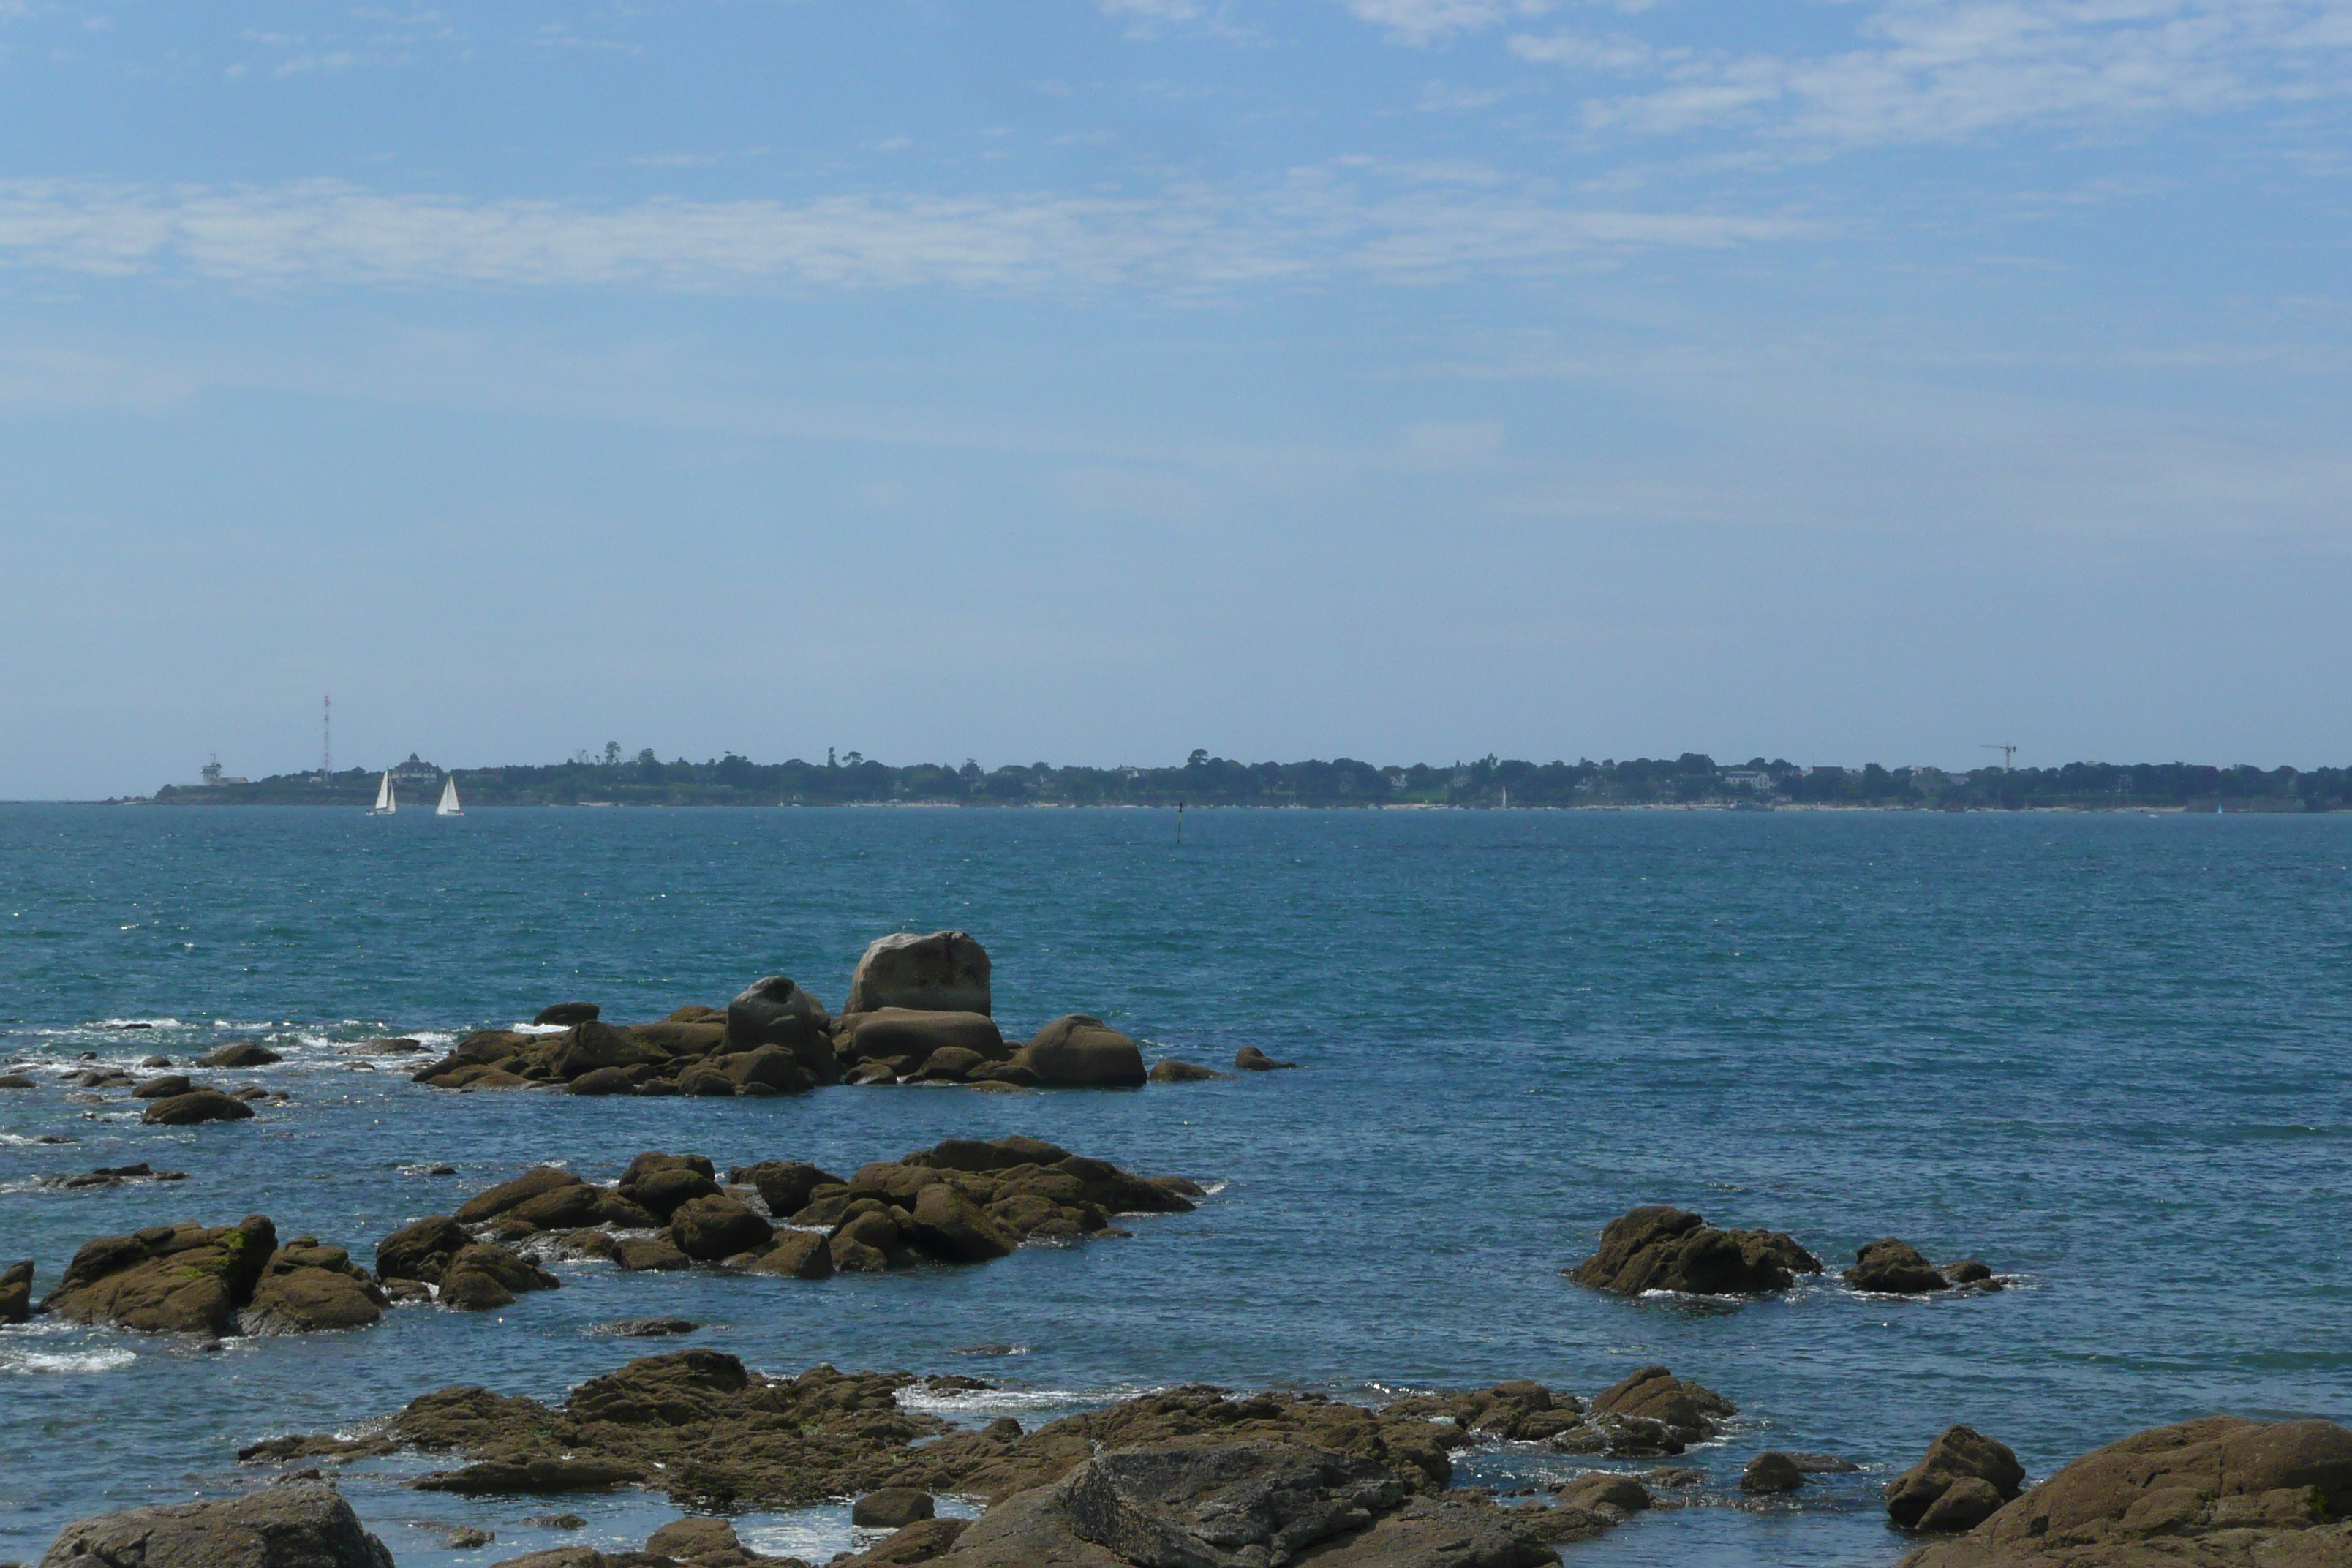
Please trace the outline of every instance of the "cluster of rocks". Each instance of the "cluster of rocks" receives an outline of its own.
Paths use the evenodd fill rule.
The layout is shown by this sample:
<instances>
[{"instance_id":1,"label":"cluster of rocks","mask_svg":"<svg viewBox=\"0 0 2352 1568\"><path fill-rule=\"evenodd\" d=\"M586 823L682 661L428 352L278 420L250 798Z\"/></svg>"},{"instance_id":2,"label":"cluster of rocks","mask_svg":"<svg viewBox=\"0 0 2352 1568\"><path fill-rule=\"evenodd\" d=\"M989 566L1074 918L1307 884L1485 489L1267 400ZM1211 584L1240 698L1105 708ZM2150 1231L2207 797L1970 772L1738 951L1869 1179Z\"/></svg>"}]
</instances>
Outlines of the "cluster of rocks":
<instances>
[{"instance_id":1,"label":"cluster of rocks","mask_svg":"<svg viewBox=\"0 0 2352 1568\"><path fill-rule=\"evenodd\" d=\"M1597 1251L1563 1273L1582 1286L1627 1296L1659 1291L1710 1296L1747 1296L1790 1289L1797 1276L1824 1273L1823 1261L1784 1232L1758 1229L1724 1229L1706 1224L1702 1215L1666 1205L1635 1208L1605 1226ZM1864 1246L1842 1278L1854 1290L1914 1295L1963 1289L1997 1291L2002 1286L1989 1266L1976 1259L1936 1267L1906 1242L1889 1237Z\"/></svg>"},{"instance_id":2,"label":"cluster of rocks","mask_svg":"<svg viewBox=\"0 0 2352 1568\"><path fill-rule=\"evenodd\" d=\"M286 1092L251 1084L231 1091L195 1082L184 1073L159 1070L156 1077L142 1078L130 1069L100 1066L66 1068L59 1076L76 1089L86 1090L128 1089L135 1099L150 1101L142 1119L147 1124L180 1126L252 1118L252 1102L290 1098ZM257 1042L242 1040L226 1043L202 1057L195 1065L205 1068L234 1068L261 1066L282 1061L282 1056ZM23 1072L0 1073L0 1089L35 1089L37 1081ZM158 1055L142 1059L141 1069L170 1069L173 1065L170 1058ZM84 1053L82 1060L93 1058L96 1053Z\"/></svg>"},{"instance_id":3,"label":"cluster of rocks","mask_svg":"<svg viewBox=\"0 0 2352 1568\"><path fill-rule=\"evenodd\" d=\"M1148 1072L1139 1042L1094 1016L1076 1013L1054 1019L1026 1041L1007 1038L992 1016L990 958L980 943L964 932L885 936L870 945L856 968L845 1009L838 1016L787 975L758 979L724 1008L688 1005L655 1023L620 1026L604 1022L596 1003L562 1003L541 1011L533 1024L561 1031L478 1030L411 1076L431 1087L467 1090L544 1088L587 1095L775 1096L798 1094L821 1085L960 1084L1003 1092L1031 1088L1127 1088L1152 1081L1184 1082L1223 1076L1199 1064L1164 1060ZM1294 1066L1244 1047L1234 1064L1238 1070L1265 1071Z\"/></svg>"},{"instance_id":4,"label":"cluster of rocks","mask_svg":"<svg viewBox=\"0 0 2352 1568\"><path fill-rule=\"evenodd\" d=\"M1590 1405L1530 1381L1511 1382L1468 1393L1408 1396L1385 1407L1391 1415L1409 1415L1452 1425L1463 1445L1476 1439L1538 1443L1560 1453L1622 1458L1646 1458L1676 1454L1719 1433L1721 1421L1738 1413L1729 1399L1697 1384L1675 1377L1664 1364L1644 1366L1592 1397Z\"/></svg>"},{"instance_id":5,"label":"cluster of rocks","mask_svg":"<svg viewBox=\"0 0 2352 1568\"><path fill-rule=\"evenodd\" d=\"M609 1189L563 1169L541 1166L476 1195L449 1215L428 1216L388 1236L378 1248L378 1275L435 1287L442 1302L462 1306L505 1305L489 1283L513 1289L545 1288L505 1277L452 1289L461 1257L557 1283L504 1246L547 1243L572 1256L602 1258L629 1270L684 1268L699 1262L797 1279L903 1268L924 1263L971 1264L1006 1256L1024 1241L1126 1235L1109 1224L1116 1214L1189 1212L1202 1189L1181 1176L1142 1177L1038 1140L1015 1136L991 1141L953 1140L841 1176L803 1162L769 1161L731 1168L723 1185L711 1161L700 1154L639 1153Z\"/></svg>"},{"instance_id":6,"label":"cluster of rocks","mask_svg":"<svg viewBox=\"0 0 2352 1568\"><path fill-rule=\"evenodd\" d=\"M57 1288L39 1302L39 1311L68 1321L107 1324L137 1331L225 1335L358 1328L378 1321L389 1300L367 1271L352 1263L344 1250L305 1235L280 1244L272 1221L256 1214L230 1226L208 1227L195 1223L152 1226L89 1242L76 1253ZM0 1318L18 1286L27 1297L34 1269L28 1262L0 1275Z\"/></svg>"},{"instance_id":7,"label":"cluster of rocks","mask_svg":"<svg viewBox=\"0 0 2352 1568\"><path fill-rule=\"evenodd\" d=\"M1949 1479L1913 1522L1916 1528L1962 1530L1957 1538L1927 1545L1904 1559L1904 1568L2103 1568L2114 1565L2163 1564L2169 1568L2339 1568L2352 1560L2352 1431L2327 1420L2260 1422L2219 1415L2148 1430L2082 1456L2020 1496L2021 1470L2006 1449L1960 1427L1946 1433L1924 1462L1890 1487L1890 1510L1899 1521L1942 1477Z\"/></svg>"},{"instance_id":8,"label":"cluster of rocks","mask_svg":"<svg viewBox=\"0 0 2352 1568\"><path fill-rule=\"evenodd\" d=\"M420 1397L368 1437L280 1437L246 1448L241 1458L280 1461L379 1456L402 1447L457 1453L467 1462L412 1482L423 1489L467 1494L551 1493L630 1484L654 1489L691 1508L782 1508L856 1496L863 1522L904 1528L856 1562L874 1565L935 1560L972 1568L1055 1563L1106 1568L1174 1563L1259 1568L1301 1560L1384 1568L1434 1562L1512 1568L1558 1561L1553 1543L1591 1536L1650 1503L1647 1490L1628 1476L1584 1476L1547 1499L1505 1508L1487 1494L1453 1491L1453 1450L1544 1426L1534 1417L1579 1408L1534 1383L1402 1400L1379 1410L1292 1392L1236 1396L1204 1385L1166 1390L1026 1430L1012 1416L964 1429L900 1402L913 1376L814 1369L791 1379L762 1376L722 1352L696 1349L644 1358L577 1386L561 1407L467 1386ZM1729 1407L1653 1368L1594 1400L1663 1409L1677 1396ZM930 1494L945 1491L986 1500L980 1521L933 1519ZM982 1390L973 1379L930 1379L931 1393ZM549 1553L519 1561L562 1568Z\"/></svg>"}]
</instances>

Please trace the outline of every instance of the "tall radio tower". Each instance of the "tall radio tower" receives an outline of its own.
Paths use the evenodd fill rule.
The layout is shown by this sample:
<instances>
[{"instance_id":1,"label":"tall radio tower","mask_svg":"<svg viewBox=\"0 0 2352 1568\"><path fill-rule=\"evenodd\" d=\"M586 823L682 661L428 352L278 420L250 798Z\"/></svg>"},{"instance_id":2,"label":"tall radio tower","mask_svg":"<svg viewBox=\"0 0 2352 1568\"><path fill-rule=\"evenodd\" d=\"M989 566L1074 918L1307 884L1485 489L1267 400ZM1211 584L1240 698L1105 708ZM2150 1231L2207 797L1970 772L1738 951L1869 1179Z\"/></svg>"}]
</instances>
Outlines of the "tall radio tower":
<instances>
[{"instance_id":1,"label":"tall radio tower","mask_svg":"<svg viewBox=\"0 0 2352 1568\"><path fill-rule=\"evenodd\" d=\"M331 731L331 694L322 696L322 747L320 773L322 782L331 780L332 775Z\"/></svg>"}]
</instances>

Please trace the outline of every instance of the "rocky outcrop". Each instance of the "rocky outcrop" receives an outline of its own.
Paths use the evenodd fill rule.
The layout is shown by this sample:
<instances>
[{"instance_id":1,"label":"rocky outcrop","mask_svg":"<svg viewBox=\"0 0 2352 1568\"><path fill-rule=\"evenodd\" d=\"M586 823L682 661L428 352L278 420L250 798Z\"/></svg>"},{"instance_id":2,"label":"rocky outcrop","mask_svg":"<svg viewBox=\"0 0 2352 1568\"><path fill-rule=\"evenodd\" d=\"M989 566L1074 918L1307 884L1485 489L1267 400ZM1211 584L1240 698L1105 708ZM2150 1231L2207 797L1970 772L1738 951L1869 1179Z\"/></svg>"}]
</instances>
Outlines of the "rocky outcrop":
<instances>
[{"instance_id":1,"label":"rocky outcrop","mask_svg":"<svg viewBox=\"0 0 2352 1568\"><path fill-rule=\"evenodd\" d=\"M839 1080L840 1064L831 1041L833 1019L818 1000L785 975L769 975L755 981L728 1005L722 1047L725 1053L740 1056L772 1047L787 1053L808 1076L810 1083L832 1083Z\"/></svg>"},{"instance_id":2,"label":"rocky outcrop","mask_svg":"<svg viewBox=\"0 0 2352 1568\"><path fill-rule=\"evenodd\" d=\"M1202 1189L1180 1176L1143 1177L1036 1140L1015 1136L987 1142L960 1139L863 1167L846 1180L803 1163L772 1161L732 1168L728 1191L705 1156L649 1152L635 1156L613 1190L558 1169L541 1166L472 1198L452 1217L435 1216L395 1233L379 1246L379 1270L446 1286L438 1270L473 1237L465 1222L512 1242L550 1235L570 1254L609 1259L625 1269L675 1268L712 1262L777 1277L815 1279L837 1272L881 1271L932 1263L973 1264L1005 1256L1026 1239L1055 1240L1111 1232L1116 1214L1189 1212ZM659 1226L656 1237L615 1234ZM754 1191L766 1216L751 1205Z\"/></svg>"},{"instance_id":3,"label":"rocky outcrop","mask_svg":"<svg viewBox=\"0 0 2352 1568\"><path fill-rule=\"evenodd\" d=\"M900 933L881 937L870 943L856 965L843 1009L845 1015L872 1012L883 1008L992 1014L989 954L975 939L960 931L942 931L925 935Z\"/></svg>"},{"instance_id":4,"label":"rocky outcrop","mask_svg":"<svg viewBox=\"0 0 2352 1568\"><path fill-rule=\"evenodd\" d=\"M1013 1054L992 1018L984 1013L969 1011L920 1011L893 1007L843 1016L834 1043L844 1064L852 1069L879 1066L899 1081L925 1077L960 1080L982 1065L1005 1061ZM866 1081L884 1081L868 1072Z\"/></svg>"},{"instance_id":5,"label":"rocky outcrop","mask_svg":"<svg viewBox=\"0 0 2352 1568\"><path fill-rule=\"evenodd\" d=\"M2026 1473L2011 1448L1964 1426L1955 1425L1937 1436L1919 1461L1886 1485L1885 1493L1888 1516L1899 1528L1965 1531L2017 1496Z\"/></svg>"},{"instance_id":6,"label":"rocky outcrop","mask_svg":"<svg viewBox=\"0 0 2352 1568\"><path fill-rule=\"evenodd\" d=\"M35 1276L35 1264L30 1260L22 1260L0 1269L0 1324L22 1323L29 1321L31 1310L30 1298L31 1286Z\"/></svg>"},{"instance_id":7,"label":"rocky outcrop","mask_svg":"<svg viewBox=\"0 0 2352 1568\"><path fill-rule=\"evenodd\" d=\"M1957 1539L1927 1546L1903 1560L1908 1568L2341 1568L2352 1555L2352 1430L2321 1420L2262 1423L2222 1415L2145 1431L2076 1459Z\"/></svg>"},{"instance_id":8,"label":"rocky outcrop","mask_svg":"<svg viewBox=\"0 0 2352 1568\"><path fill-rule=\"evenodd\" d=\"M315 1237L300 1237L273 1251L238 1321L246 1333L263 1334L362 1328L377 1322L390 1300L367 1271L352 1263L343 1247L320 1245Z\"/></svg>"},{"instance_id":9,"label":"rocky outcrop","mask_svg":"<svg viewBox=\"0 0 2352 1568\"><path fill-rule=\"evenodd\" d=\"M1944 1266L1935 1266L1913 1247L1897 1237L1887 1237L1867 1244L1857 1251L1855 1264L1843 1271L1843 1281L1855 1290L1883 1294L1918 1295L1960 1289L1997 1291L2002 1288L1989 1267L1976 1258Z\"/></svg>"},{"instance_id":10,"label":"rocky outcrop","mask_svg":"<svg viewBox=\"0 0 2352 1568\"><path fill-rule=\"evenodd\" d=\"M1727 1231L1705 1225L1702 1215L1667 1206L1638 1207L1606 1226L1597 1253L1565 1273L1580 1285L1629 1296L1656 1290L1721 1296L1758 1294L1789 1288L1797 1273L1822 1273L1822 1263L1785 1234L1758 1229Z\"/></svg>"},{"instance_id":11,"label":"rocky outcrop","mask_svg":"<svg viewBox=\"0 0 2352 1568\"><path fill-rule=\"evenodd\" d=\"M230 1226L208 1227L191 1223L148 1227L128 1235L99 1238L79 1248L56 1289L40 1303L42 1311L74 1322L101 1323L146 1331L191 1332L217 1337L237 1332L237 1310L248 1304L277 1245L275 1227L267 1216L256 1215Z\"/></svg>"},{"instance_id":12,"label":"rocky outcrop","mask_svg":"<svg viewBox=\"0 0 2352 1568\"><path fill-rule=\"evenodd\" d=\"M271 1485L239 1497L125 1510L94 1517L66 1528L43 1557L38 1568L394 1568L394 1557L378 1538L364 1530L351 1507L331 1486L314 1480Z\"/></svg>"},{"instance_id":13,"label":"rocky outcrop","mask_svg":"<svg viewBox=\"0 0 2352 1568\"><path fill-rule=\"evenodd\" d=\"M488 1310L510 1305L519 1294L560 1287L561 1279L502 1244L479 1240L457 1216L432 1215L394 1231L377 1243L377 1276L384 1281L410 1281L436 1287L436 1298L445 1305L469 1310ZM612 1195L572 1178L570 1183L550 1181L548 1177L570 1174L541 1167L471 1200L458 1214L488 1210L494 1227L509 1224L527 1236L533 1227L512 1216L520 1210L580 1187L591 1194Z\"/></svg>"},{"instance_id":14,"label":"rocky outcrop","mask_svg":"<svg viewBox=\"0 0 2352 1568\"><path fill-rule=\"evenodd\" d=\"M900 1405L898 1393L919 1380L904 1373L845 1373L822 1365L794 1377L768 1377L716 1351L692 1349L644 1358L578 1385L561 1407L471 1387L446 1389L414 1401L369 1438L287 1437L252 1446L240 1458L278 1460L378 1455L404 1447L455 1454L465 1463L419 1482L426 1490L548 1493L637 1481L693 1506L791 1507L899 1487L998 1500L1055 1482L1097 1453L1181 1438L1298 1445L1370 1462L1395 1473L1410 1493L1441 1491L1453 1471L1443 1430L1422 1417L1284 1392L1238 1397L1199 1385L1170 1390L1055 1421L1026 1434L1011 1419L967 1429ZM938 1380L944 1392L985 1388L971 1379Z\"/></svg>"},{"instance_id":15,"label":"rocky outcrop","mask_svg":"<svg viewBox=\"0 0 2352 1568\"><path fill-rule=\"evenodd\" d=\"M1507 1382L1484 1390L1409 1396L1386 1406L1387 1412L1451 1424L1455 1433L1447 1439L1457 1446L1483 1440L1540 1443L1562 1453L1641 1458L1677 1453L1717 1434L1720 1418L1738 1413L1733 1404L1710 1389L1675 1377L1663 1366L1645 1366L1594 1397L1589 1408L1574 1397L1530 1381Z\"/></svg>"},{"instance_id":16,"label":"rocky outcrop","mask_svg":"<svg viewBox=\"0 0 2352 1568\"><path fill-rule=\"evenodd\" d=\"M199 1089L152 1101L141 1120L148 1125L180 1126L251 1119L256 1113L245 1100L212 1089Z\"/></svg>"},{"instance_id":17,"label":"rocky outcrop","mask_svg":"<svg viewBox=\"0 0 2352 1568\"><path fill-rule=\"evenodd\" d=\"M1138 1042L1088 1015L1067 1015L1050 1023L1012 1058L1013 1065L1028 1069L1042 1086L1062 1088L1139 1087L1148 1080Z\"/></svg>"}]
</instances>

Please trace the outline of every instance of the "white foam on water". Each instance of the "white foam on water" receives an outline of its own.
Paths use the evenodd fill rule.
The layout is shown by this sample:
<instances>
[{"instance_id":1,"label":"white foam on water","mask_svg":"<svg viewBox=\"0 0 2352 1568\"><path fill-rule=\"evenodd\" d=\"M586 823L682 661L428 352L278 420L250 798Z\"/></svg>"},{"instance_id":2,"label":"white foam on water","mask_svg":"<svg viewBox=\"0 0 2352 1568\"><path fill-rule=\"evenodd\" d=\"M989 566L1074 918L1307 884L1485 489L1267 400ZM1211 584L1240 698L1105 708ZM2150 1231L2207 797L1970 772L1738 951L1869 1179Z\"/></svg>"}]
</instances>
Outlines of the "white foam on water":
<instances>
[{"instance_id":1,"label":"white foam on water","mask_svg":"<svg viewBox=\"0 0 2352 1568\"><path fill-rule=\"evenodd\" d=\"M918 1384L900 1388L896 1394L897 1403L905 1409L946 1416L997 1416L1002 1415L1045 1410L1062 1412L1097 1408L1159 1391L1161 1385L1118 1385L1099 1389L1018 1389L998 1388L966 1391L940 1391Z\"/></svg>"},{"instance_id":2,"label":"white foam on water","mask_svg":"<svg viewBox=\"0 0 2352 1568\"><path fill-rule=\"evenodd\" d=\"M138 1359L134 1352L118 1347L70 1352L18 1351L0 1342L0 1373L33 1374L103 1373L129 1366Z\"/></svg>"}]
</instances>

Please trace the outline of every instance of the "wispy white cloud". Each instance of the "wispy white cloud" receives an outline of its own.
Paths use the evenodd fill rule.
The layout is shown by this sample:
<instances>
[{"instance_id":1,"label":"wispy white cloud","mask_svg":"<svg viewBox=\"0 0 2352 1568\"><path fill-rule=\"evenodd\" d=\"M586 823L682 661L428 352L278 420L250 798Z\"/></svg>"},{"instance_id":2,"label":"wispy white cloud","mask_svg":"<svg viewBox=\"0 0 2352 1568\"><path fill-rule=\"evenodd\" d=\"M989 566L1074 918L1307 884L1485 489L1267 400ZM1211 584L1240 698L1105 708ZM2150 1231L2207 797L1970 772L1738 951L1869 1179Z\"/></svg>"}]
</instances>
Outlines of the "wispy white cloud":
<instances>
[{"instance_id":1,"label":"wispy white cloud","mask_svg":"<svg viewBox=\"0 0 2352 1568\"><path fill-rule=\"evenodd\" d=\"M1552 9L1552 0L1342 0L1349 11L1360 19L1379 27L1393 41L1422 47L1456 35L1480 31L1512 21L1536 16Z\"/></svg>"},{"instance_id":2,"label":"wispy white cloud","mask_svg":"<svg viewBox=\"0 0 2352 1568\"><path fill-rule=\"evenodd\" d=\"M1828 147L1951 142L2029 125L2106 125L2345 94L2352 86L2345 67L2352 46L2352 0L1882 0L1858 15L1852 47L1823 53L1729 52L1690 44L1566 29L1514 35L1508 47L1520 58L1580 72L1641 79L1633 89L1588 100L1583 112L1588 127L1660 136L1729 127Z\"/></svg>"},{"instance_id":3,"label":"wispy white cloud","mask_svg":"<svg viewBox=\"0 0 2352 1568\"><path fill-rule=\"evenodd\" d=\"M1139 197L839 195L803 202L656 200L615 206L514 199L482 201L383 192L327 181L241 189L161 188L56 182L0 182L0 264L106 276L179 273L245 285L450 287L643 286L689 291L937 286L988 290L1130 287L1186 294L1265 284L1309 284L1347 275L1406 285L1485 274L1531 274L1612 261L1652 248L1716 247L1790 238L1813 232L1806 221L1784 216L1577 208L1454 165L1381 168L1311 168L1244 187L1187 187Z\"/></svg>"}]
</instances>

